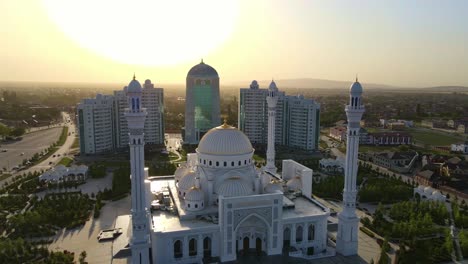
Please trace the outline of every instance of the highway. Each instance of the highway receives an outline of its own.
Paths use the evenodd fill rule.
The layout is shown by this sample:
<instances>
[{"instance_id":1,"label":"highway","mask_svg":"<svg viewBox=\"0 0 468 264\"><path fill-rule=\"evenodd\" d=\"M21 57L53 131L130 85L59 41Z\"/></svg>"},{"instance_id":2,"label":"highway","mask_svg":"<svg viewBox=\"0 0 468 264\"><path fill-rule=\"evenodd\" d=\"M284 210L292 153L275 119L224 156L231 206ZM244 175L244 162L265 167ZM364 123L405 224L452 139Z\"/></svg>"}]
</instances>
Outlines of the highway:
<instances>
[{"instance_id":1,"label":"highway","mask_svg":"<svg viewBox=\"0 0 468 264\"><path fill-rule=\"evenodd\" d=\"M22 140L8 145L2 145L1 149L8 148L7 152L0 153L0 163L6 162L4 164L10 163L10 168L19 164L13 164L8 160L13 160L13 158L19 158L21 164L22 160L28 157L25 151L16 145L22 143L23 141L28 142L26 138L33 137L32 142L27 144L32 148L37 146L37 150L32 152L31 156L35 153L46 148L51 144L59 139L62 129L61 127L52 129L44 130L25 135ZM65 142L55 153L45 160L36 165L24 170L14 173L13 176L25 173L50 169L51 167L56 165L62 158L68 154L70 149L73 144L75 137L75 126L72 122L64 124L70 128L68 130L70 135L67 135L67 138ZM49 144L42 145L40 140L44 138L49 138ZM62 113L65 122L70 116L66 113ZM5 181L9 179L4 180L0 181L0 188L3 187ZM21 152L25 152L24 156L20 156ZM35 136L38 133L43 136ZM16 157L13 153L16 153Z\"/></svg>"},{"instance_id":2,"label":"highway","mask_svg":"<svg viewBox=\"0 0 468 264\"><path fill-rule=\"evenodd\" d=\"M1 143L0 151L0 169L6 168L8 172L10 170L15 166L22 165L23 159L30 159L35 153L39 153L46 149L52 144L57 141L60 136L63 127L57 127L43 130L24 135L22 140L18 141L14 141L6 143ZM6 150L6 152L1 152ZM24 155L20 154L24 153Z\"/></svg>"}]
</instances>

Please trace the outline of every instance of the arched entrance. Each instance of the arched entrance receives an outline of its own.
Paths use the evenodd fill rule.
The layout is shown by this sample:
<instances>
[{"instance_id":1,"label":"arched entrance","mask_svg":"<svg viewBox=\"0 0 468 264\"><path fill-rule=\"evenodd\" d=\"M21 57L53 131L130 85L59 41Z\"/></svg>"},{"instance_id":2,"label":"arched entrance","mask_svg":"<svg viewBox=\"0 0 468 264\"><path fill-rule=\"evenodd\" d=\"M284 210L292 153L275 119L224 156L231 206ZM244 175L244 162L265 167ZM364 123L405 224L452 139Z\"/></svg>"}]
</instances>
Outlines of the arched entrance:
<instances>
[{"instance_id":1,"label":"arched entrance","mask_svg":"<svg viewBox=\"0 0 468 264\"><path fill-rule=\"evenodd\" d=\"M269 227L265 220L257 215L253 214L245 218L241 222L236 229L236 236L237 238L236 249L239 254L243 256L248 255L263 255L263 252L267 250L268 240Z\"/></svg>"},{"instance_id":2,"label":"arched entrance","mask_svg":"<svg viewBox=\"0 0 468 264\"><path fill-rule=\"evenodd\" d=\"M256 251L257 255L261 255L262 251L262 240L260 238L256 238Z\"/></svg>"},{"instance_id":3,"label":"arched entrance","mask_svg":"<svg viewBox=\"0 0 468 264\"><path fill-rule=\"evenodd\" d=\"M204 237L203 244L203 251L204 257L211 257L211 239L210 237L206 237L205 239Z\"/></svg>"},{"instance_id":4,"label":"arched entrance","mask_svg":"<svg viewBox=\"0 0 468 264\"><path fill-rule=\"evenodd\" d=\"M286 227L283 232L283 251L287 252L289 251L291 235L291 231L289 227Z\"/></svg>"}]
</instances>

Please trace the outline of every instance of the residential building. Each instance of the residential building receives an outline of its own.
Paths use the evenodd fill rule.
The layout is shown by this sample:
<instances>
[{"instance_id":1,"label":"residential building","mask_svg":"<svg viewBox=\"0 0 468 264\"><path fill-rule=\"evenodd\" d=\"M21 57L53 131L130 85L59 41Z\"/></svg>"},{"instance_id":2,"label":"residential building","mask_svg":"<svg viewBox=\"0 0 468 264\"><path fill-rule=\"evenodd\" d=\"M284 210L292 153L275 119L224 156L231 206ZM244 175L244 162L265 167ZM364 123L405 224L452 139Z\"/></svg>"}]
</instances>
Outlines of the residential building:
<instances>
[{"instance_id":1,"label":"residential building","mask_svg":"<svg viewBox=\"0 0 468 264\"><path fill-rule=\"evenodd\" d=\"M451 151L454 152L459 152L464 154L468 154L468 140L467 142L461 143L451 144Z\"/></svg>"},{"instance_id":2,"label":"residential building","mask_svg":"<svg viewBox=\"0 0 468 264\"><path fill-rule=\"evenodd\" d=\"M276 91L277 100L275 114L275 135L274 140L277 145L280 145L298 148L310 151L318 149L318 143L320 124L320 104L311 99L307 99L302 96L287 96L284 92ZM239 113L239 128L248 136L252 143L264 145L267 143L268 107L267 102L268 89L260 89L257 81L253 81L249 88L240 88ZM273 80L270 85L277 86Z\"/></svg>"},{"instance_id":3,"label":"residential building","mask_svg":"<svg viewBox=\"0 0 468 264\"><path fill-rule=\"evenodd\" d=\"M128 148L128 129L127 122L125 118L125 109L128 108L127 87L124 87L122 90L114 91L113 95L102 95L98 94L95 99L85 99L77 106L78 124L80 139L80 152L86 154L94 154L109 151L123 150ZM155 88L150 80L146 80L142 89L142 99L141 103L148 113L145 121L144 136L148 146L164 144L164 97L163 88Z\"/></svg>"},{"instance_id":4,"label":"residential building","mask_svg":"<svg viewBox=\"0 0 468 264\"><path fill-rule=\"evenodd\" d=\"M114 150L114 143L113 139L115 133L113 124L114 120L113 109L113 102L114 100L112 96L99 94L95 97L97 98L83 99L77 107L78 119L78 130L80 141L80 149L81 153L91 154L104 152Z\"/></svg>"}]
</instances>

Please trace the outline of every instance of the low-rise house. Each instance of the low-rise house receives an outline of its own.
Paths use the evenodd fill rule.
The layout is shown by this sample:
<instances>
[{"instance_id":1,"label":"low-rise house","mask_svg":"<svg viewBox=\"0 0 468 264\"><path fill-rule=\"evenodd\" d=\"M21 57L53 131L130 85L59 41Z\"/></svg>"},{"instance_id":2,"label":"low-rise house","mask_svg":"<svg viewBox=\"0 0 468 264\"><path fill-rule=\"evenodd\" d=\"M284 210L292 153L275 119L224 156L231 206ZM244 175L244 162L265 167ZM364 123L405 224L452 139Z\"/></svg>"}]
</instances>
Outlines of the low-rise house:
<instances>
[{"instance_id":1,"label":"low-rise house","mask_svg":"<svg viewBox=\"0 0 468 264\"><path fill-rule=\"evenodd\" d=\"M327 173L334 174L340 174L344 173L344 169L345 163L344 158L341 158L339 157L335 159L330 158L326 159L322 159L319 161L319 165L321 170Z\"/></svg>"},{"instance_id":2,"label":"low-rise house","mask_svg":"<svg viewBox=\"0 0 468 264\"><path fill-rule=\"evenodd\" d=\"M38 177L41 181L52 182L75 181L85 181L88 176L88 167L84 165L74 165L70 167L66 167L62 165L59 165L47 171Z\"/></svg>"},{"instance_id":3,"label":"low-rise house","mask_svg":"<svg viewBox=\"0 0 468 264\"><path fill-rule=\"evenodd\" d=\"M346 135L347 129L345 126L338 126L330 128L330 132L329 135L330 137L335 139L339 141L343 141L346 139Z\"/></svg>"},{"instance_id":4,"label":"low-rise house","mask_svg":"<svg viewBox=\"0 0 468 264\"><path fill-rule=\"evenodd\" d=\"M367 144L378 145L408 145L412 143L412 137L410 134L402 132L379 132L375 133L370 133L368 134L369 140L368 138Z\"/></svg>"},{"instance_id":5,"label":"low-rise house","mask_svg":"<svg viewBox=\"0 0 468 264\"><path fill-rule=\"evenodd\" d=\"M464 141L466 142L462 143L453 144L450 146L450 150L454 152L458 152L460 153L467 154L468 152L468 142Z\"/></svg>"},{"instance_id":6,"label":"low-rise house","mask_svg":"<svg viewBox=\"0 0 468 264\"><path fill-rule=\"evenodd\" d=\"M414 188L414 194L415 196L418 195L423 199L436 201L445 202L446 200L446 196L444 195L438 190L422 185L417 186L419 187Z\"/></svg>"},{"instance_id":7,"label":"low-rise house","mask_svg":"<svg viewBox=\"0 0 468 264\"><path fill-rule=\"evenodd\" d=\"M413 151L407 152L385 152L363 153L359 153L359 158L364 160L369 161L377 165L391 170L400 173L407 173L411 171L414 167L418 157L418 153Z\"/></svg>"}]
</instances>

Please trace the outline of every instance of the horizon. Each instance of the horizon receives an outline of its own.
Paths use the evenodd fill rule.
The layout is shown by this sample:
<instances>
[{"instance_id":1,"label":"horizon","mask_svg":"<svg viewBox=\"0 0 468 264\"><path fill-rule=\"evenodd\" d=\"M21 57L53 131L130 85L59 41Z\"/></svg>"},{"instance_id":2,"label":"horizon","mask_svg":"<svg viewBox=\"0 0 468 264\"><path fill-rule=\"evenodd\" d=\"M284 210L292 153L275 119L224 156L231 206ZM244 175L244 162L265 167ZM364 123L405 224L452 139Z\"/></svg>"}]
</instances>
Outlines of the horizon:
<instances>
[{"instance_id":1,"label":"horizon","mask_svg":"<svg viewBox=\"0 0 468 264\"><path fill-rule=\"evenodd\" d=\"M1 8L6 11L0 20L6 27L0 38L4 44L0 56L0 80L4 82L19 82L126 83L135 71L140 76L154 76L160 83L183 84L188 71L202 59L219 71L222 82L229 84L256 80L312 79L352 82L356 73L364 83L381 84L400 87L468 86L468 78L462 69L468 68L468 55L464 50L468 43L468 28L463 26L468 22L463 11L468 9L468 1L417 1L409 3L402 0L389 2L377 1L362 1L358 4L344 1L313 1L289 3L262 0L253 2L239 0L221 4L213 0L201 0L196 6L185 0L169 3L162 1L137 0L130 4L105 0L95 3L90 0L63 3L56 0L33 0L26 3L8 0L0 3ZM192 8L190 13L179 8L180 4ZM87 20L79 19L83 11L87 13ZM206 11L211 16L199 16ZM112 4L112 12L107 11Z\"/></svg>"}]
</instances>

